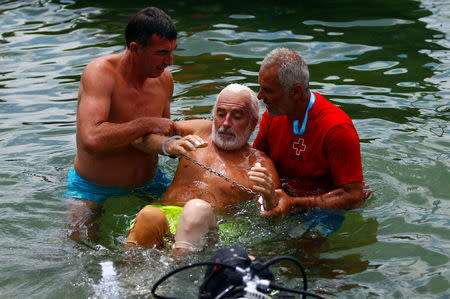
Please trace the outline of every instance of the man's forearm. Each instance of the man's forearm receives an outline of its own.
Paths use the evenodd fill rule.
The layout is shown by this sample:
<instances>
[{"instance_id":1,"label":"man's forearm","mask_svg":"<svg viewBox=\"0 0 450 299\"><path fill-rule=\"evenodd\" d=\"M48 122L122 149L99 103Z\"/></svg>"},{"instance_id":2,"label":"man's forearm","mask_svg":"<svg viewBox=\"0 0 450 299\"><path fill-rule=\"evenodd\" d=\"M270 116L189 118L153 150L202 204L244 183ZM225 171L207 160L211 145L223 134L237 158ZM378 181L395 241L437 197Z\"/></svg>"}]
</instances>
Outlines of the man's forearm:
<instances>
[{"instance_id":1,"label":"man's forearm","mask_svg":"<svg viewBox=\"0 0 450 299\"><path fill-rule=\"evenodd\" d=\"M122 147L126 146L134 140L147 133L148 131L138 126L134 126L133 124L125 124L127 125L104 122L104 123L99 124L93 129L85 133L85 136L81 136L82 141L83 139L83 144L87 151L94 152L103 152L113 150Z\"/></svg>"},{"instance_id":2,"label":"man's forearm","mask_svg":"<svg viewBox=\"0 0 450 299\"><path fill-rule=\"evenodd\" d=\"M139 138L131 143L133 147L137 149L146 153L153 154L161 154L162 152L162 146L165 140L166 141L169 137L167 136L163 136L156 134L148 134L143 137Z\"/></svg>"},{"instance_id":3,"label":"man's forearm","mask_svg":"<svg viewBox=\"0 0 450 299\"><path fill-rule=\"evenodd\" d=\"M347 203L341 198L337 198L333 196L329 197L327 194L321 194L319 195L314 195L302 197L291 197L293 207L299 207L307 209L318 208L332 210L347 209L351 209L351 207L349 208Z\"/></svg>"},{"instance_id":4,"label":"man's forearm","mask_svg":"<svg viewBox=\"0 0 450 299\"><path fill-rule=\"evenodd\" d=\"M347 185L347 186L330 191L324 194L315 195L303 197L291 197L292 202L292 206L307 208L307 209L314 208L318 208L332 210L347 210L354 209L358 207L364 202L362 190L362 185L360 189L359 182L351 186Z\"/></svg>"},{"instance_id":5,"label":"man's forearm","mask_svg":"<svg viewBox=\"0 0 450 299\"><path fill-rule=\"evenodd\" d=\"M171 133L171 121L167 119L155 120L155 118L146 117L148 118L140 118L124 123L100 122L90 129L77 128L79 136L85 149L90 152L104 152L127 146L140 137L152 132L164 135ZM156 126L159 122L160 126Z\"/></svg>"}]
</instances>

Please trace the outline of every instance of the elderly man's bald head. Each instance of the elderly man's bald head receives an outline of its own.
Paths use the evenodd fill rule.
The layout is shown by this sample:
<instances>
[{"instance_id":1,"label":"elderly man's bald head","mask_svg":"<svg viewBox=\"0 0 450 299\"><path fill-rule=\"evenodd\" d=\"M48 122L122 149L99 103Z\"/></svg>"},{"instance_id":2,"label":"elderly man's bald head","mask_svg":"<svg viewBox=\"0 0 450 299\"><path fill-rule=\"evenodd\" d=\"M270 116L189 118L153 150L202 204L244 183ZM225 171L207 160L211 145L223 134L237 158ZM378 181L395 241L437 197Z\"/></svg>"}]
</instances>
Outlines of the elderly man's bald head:
<instances>
[{"instance_id":1,"label":"elderly man's bald head","mask_svg":"<svg viewBox=\"0 0 450 299\"><path fill-rule=\"evenodd\" d=\"M225 93L233 93L237 94L244 93L248 94L248 102L249 112L251 117L253 121L258 122L260 117L259 114L259 101L255 92L248 87L241 84L233 83L228 85L223 89L221 91L218 95L213 109L212 111L213 115L214 115L217 109L217 103L221 96Z\"/></svg>"},{"instance_id":2,"label":"elderly man's bald head","mask_svg":"<svg viewBox=\"0 0 450 299\"><path fill-rule=\"evenodd\" d=\"M259 120L259 103L256 94L249 88L243 85L237 84L231 84L226 87L218 94L216 102L213 109L213 115L214 117L212 129L212 140L218 147L224 150L236 150L248 145L248 141L256 126Z\"/></svg>"}]
</instances>

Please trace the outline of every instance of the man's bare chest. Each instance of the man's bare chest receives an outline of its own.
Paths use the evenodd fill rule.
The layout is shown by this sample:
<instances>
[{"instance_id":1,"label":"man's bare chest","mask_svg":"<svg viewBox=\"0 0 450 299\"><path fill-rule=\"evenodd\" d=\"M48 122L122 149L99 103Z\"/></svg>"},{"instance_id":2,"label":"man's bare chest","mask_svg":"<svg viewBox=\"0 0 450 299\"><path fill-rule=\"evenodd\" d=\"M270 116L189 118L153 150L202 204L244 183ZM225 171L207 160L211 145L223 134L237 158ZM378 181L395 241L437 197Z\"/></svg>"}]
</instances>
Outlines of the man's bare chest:
<instances>
[{"instance_id":1,"label":"man's bare chest","mask_svg":"<svg viewBox=\"0 0 450 299\"><path fill-rule=\"evenodd\" d=\"M193 159L197 158L199 162L211 170L206 169L190 161L186 161L189 171L194 174L193 181L202 182L202 184L209 186L210 192L225 194L232 196L243 195L247 195L247 192L238 187L237 184L242 185L250 189L252 185L247 174L250 169L250 164L246 161L241 159L230 161L217 156L211 156L205 157L201 155L193 155Z\"/></svg>"},{"instance_id":2,"label":"man's bare chest","mask_svg":"<svg viewBox=\"0 0 450 299\"><path fill-rule=\"evenodd\" d=\"M169 100L167 94L164 92L156 90L149 90L141 91L131 88L123 88L113 93L110 109L110 119L116 121L127 121L135 119L139 117L161 117L163 114Z\"/></svg>"}]
</instances>

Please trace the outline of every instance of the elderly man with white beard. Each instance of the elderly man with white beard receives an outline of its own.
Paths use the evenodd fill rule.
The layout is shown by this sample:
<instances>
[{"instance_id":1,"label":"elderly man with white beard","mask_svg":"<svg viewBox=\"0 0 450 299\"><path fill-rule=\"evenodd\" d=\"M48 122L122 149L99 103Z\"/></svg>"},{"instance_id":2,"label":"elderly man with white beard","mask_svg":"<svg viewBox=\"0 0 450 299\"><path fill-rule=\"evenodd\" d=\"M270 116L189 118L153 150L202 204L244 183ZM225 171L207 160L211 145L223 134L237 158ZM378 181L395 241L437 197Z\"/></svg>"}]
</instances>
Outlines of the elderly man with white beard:
<instances>
[{"instance_id":1,"label":"elderly man with white beard","mask_svg":"<svg viewBox=\"0 0 450 299\"><path fill-rule=\"evenodd\" d=\"M173 182L158 203L146 206L138 213L127 238L127 243L150 247L158 247L164 244L165 235L176 232L173 248L177 250L198 249L201 245L199 241L209 230L218 228L214 211L221 210L246 200L254 199L253 195L183 157L184 155L257 192L269 189L259 187L262 183L272 184L274 189L279 187L279 179L273 163L265 154L251 147L248 141L259 120L259 104L255 93L247 87L239 84L230 84L219 93L213 111L214 120L192 120L176 122L175 129L177 136L167 137L153 134L135 141L134 146L146 152L176 156L180 158ZM272 182L260 182L257 177L248 176L249 171L259 169L268 172L272 178ZM264 209L269 210L277 205L275 193L263 193Z\"/></svg>"}]
</instances>

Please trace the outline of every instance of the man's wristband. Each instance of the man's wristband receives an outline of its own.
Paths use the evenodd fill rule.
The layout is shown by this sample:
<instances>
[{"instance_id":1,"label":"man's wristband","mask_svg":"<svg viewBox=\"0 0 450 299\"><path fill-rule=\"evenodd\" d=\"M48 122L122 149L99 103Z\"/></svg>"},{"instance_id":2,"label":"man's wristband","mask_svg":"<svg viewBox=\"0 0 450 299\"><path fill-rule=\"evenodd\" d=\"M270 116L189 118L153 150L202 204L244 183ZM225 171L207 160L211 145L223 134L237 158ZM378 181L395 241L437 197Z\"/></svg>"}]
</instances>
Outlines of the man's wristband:
<instances>
[{"instance_id":1,"label":"man's wristband","mask_svg":"<svg viewBox=\"0 0 450 299\"><path fill-rule=\"evenodd\" d=\"M176 158L176 155L172 155L168 154L165 148L166 143L172 140L177 139L182 139L182 137L177 135L176 135L174 136L173 136L164 141L162 145L162 149L163 155L167 156L171 158Z\"/></svg>"}]
</instances>

